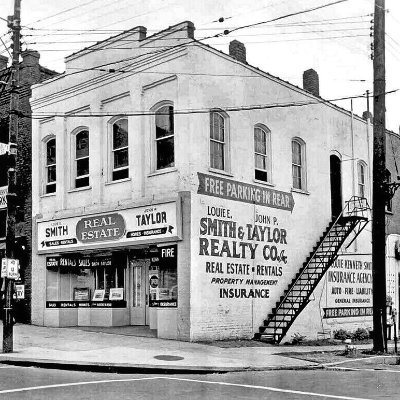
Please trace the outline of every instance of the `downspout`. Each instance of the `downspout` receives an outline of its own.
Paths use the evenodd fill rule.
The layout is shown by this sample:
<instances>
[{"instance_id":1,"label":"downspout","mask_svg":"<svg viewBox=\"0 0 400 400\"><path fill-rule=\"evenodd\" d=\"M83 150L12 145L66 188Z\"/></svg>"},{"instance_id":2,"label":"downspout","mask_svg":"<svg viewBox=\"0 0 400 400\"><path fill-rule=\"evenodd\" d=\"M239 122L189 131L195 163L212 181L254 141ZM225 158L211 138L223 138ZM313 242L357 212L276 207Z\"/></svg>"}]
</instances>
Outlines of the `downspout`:
<instances>
[{"instance_id":1,"label":"downspout","mask_svg":"<svg viewBox=\"0 0 400 400\"><path fill-rule=\"evenodd\" d=\"M354 143L354 120L353 103L353 99L351 99L351 158L352 178L352 196L356 196L356 185L355 168L355 164ZM357 241L355 238L354 243L354 252L357 252Z\"/></svg>"}]
</instances>

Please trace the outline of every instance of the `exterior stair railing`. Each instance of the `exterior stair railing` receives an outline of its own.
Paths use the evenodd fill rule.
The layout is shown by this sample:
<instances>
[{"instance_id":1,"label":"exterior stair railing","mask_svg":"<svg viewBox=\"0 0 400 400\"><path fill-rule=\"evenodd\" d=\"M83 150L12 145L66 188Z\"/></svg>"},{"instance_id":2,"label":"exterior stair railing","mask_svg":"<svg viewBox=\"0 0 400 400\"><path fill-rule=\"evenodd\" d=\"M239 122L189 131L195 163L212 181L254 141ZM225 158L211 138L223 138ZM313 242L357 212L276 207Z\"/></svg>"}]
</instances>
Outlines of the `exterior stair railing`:
<instances>
[{"instance_id":1,"label":"exterior stair railing","mask_svg":"<svg viewBox=\"0 0 400 400\"><path fill-rule=\"evenodd\" d=\"M297 317L309 302L310 296L326 272L338 257L338 252L353 231L354 234L350 241L346 244L346 248L350 246L369 222L370 208L366 199L362 197L354 196L344 204L345 206L338 217L332 220L301 268L272 310L272 312L264 322L264 325L259 328L259 333L255 333L255 339L277 343L281 341L292 324Z\"/></svg>"}]
</instances>

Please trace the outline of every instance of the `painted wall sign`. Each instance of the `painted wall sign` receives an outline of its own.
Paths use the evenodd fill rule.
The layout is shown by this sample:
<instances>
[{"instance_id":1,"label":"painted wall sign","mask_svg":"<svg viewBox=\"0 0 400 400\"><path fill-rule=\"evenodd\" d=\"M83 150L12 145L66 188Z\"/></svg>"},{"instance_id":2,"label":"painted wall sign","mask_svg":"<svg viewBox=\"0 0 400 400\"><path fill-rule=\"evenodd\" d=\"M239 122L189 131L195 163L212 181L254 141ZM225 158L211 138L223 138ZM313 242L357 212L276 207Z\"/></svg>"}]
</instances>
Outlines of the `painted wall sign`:
<instances>
[{"instance_id":1,"label":"painted wall sign","mask_svg":"<svg viewBox=\"0 0 400 400\"><path fill-rule=\"evenodd\" d=\"M272 293L276 292L283 276L287 271L290 258L288 251L291 239L288 233L287 217L291 215L282 210L277 210L267 213L263 207L233 202L223 202L224 206L218 205L218 199L201 198L199 212L195 228L198 234L198 267L199 275L197 279L203 295L211 299L217 304L225 304L236 299L249 301L245 299L269 299Z\"/></svg>"},{"instance_id":2,"label":"painted wall sign","mask_svg":"<svg viewBox=\"0 0 400 400\"><path fill-rule=\"evenodd\" d=\"M340 256L329 269L326 274L326 280L324 318L365 317L371 316L372 304L372 264L369 258L355 255L353 256Z\"/></svg>"},{"instance_id":3,"label":"painted wall sign","mask_svg":"<svg viewBox=\"0 0 400 400\"><path fill-rule=\"evenodd\" d=\"M294 201L292 193L283 192L256 185L245 183L224 178L200 173L198 173L199 185L197 194L201 194L230 200L259 205L267 207L285 210L292 211L294 207Z\"/></svg>"},{"instance_id":4,"label":"painted wall sign","mask_svg":"<svg viewBox=\"0 0 400 400\"><path fill-rule=\"evenodd\" d=\"M7 196L6 198L8 191L8 187L6 186L2 186L4 187L0 187L0 209L8 207L7 206Z\"/></svg>"},{"instance_id":5,"label":"painted wall sign","mask_svg":"<svg viewBox=\"0 0 400 400\"><path fill-rule=\"evenodd\" d=\"M38 251L47 252L58 250L66 250L104 243L114 244L123 246L151 240L156 242L165 239L176 240L180 239L180 227L177 221L180 221L179 208L176 201L148 206L133 208L112 213L66 218L57 220L38 222Z\"/></svg>"},{"instance_id":6,"label":"painted wall sign","mask_svg":"<svg viewBox=\"0 0 400 400\"><path fill-rule=\"evenodd\" d=\"M373 307L338 307L336 308L323 308L324 313L323 318L341 318L360 317L373 316Z\"/></svg>"},{"instance_id":7,"label":"painted wall sign","mask_svg":"<svg viewBox=\"0 0 400 400\"><path fill-rule=\"evenodd\" d=\"M76 236L78 240L83 243L88 242L97 242L113 240L117 240L123 236L125 232L125 222L123 217L117 213L109 214L86 217L79 220L76 226Z\"/></svg>"}]
</instances>

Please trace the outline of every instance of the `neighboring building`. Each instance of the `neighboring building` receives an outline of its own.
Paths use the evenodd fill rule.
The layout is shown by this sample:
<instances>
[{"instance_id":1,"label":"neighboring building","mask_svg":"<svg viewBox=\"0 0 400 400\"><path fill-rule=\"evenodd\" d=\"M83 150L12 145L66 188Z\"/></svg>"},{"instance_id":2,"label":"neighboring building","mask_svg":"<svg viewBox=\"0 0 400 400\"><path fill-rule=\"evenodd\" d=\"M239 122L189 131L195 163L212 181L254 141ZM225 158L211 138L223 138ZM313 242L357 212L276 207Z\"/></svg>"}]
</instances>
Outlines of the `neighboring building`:
<instances>
[{"instance_id":1,"label":"neighboring building","mask_svg":"<svg viewBox=\"0 0 400 400\"><path fill-rule=\"evenodd\" d=\"M388 182L392 184L392 196L387 203L386 210L386 254L387 258L386 265L388 305L391 301L391 305L397 313L396 320L397 326L399 326L399 317L398 313L400 309L400 256L400 193L395 184L400 184L400 135L391 131L387 131L386 144L386 161L388 177L387 178Z\"/></svg>"},{"instance_id":2,"label":"neighboring building","mask_svg":"<svg viewBox=\"0 0 400 400\"><path fill-rule=\"evenodd\" d=\"M30 115L31 114L29 100L31 93L31 85L45 80L56 75L56 72L43 67L39 63L40 54L32 50L22 51L22 60L20 64L20 93L19 110L27 117L19 118L17 166L17 195L16 236L17 250L21 265L21 281L25 286L25 299L15 303L15 318L21 322L29 322L31 313L30 307L31 287L31 226L32 220L31 197L31 139L32 129ZM0 80L9 84L0 87L0 143L8 143L8 126L10 107L9 83L11 67L7 68L8 58L0 55ZM7 155L0 155L0 258L5 256L6 217L7 213L5 198L7 186Z\"/></svg>"},{"instance_id":3,"label":"neighboring building","mask_svg":"<svg viewBox=\"0 0 400 400\"><path fill-rule=\"evenodd\" d=\"M319 97L318 73L310 69L304 73L304 90L247 64L244 45L233 40L229 56L195 40L193 23L185 22L146 38L146 28L138 27L66 57L66 73L33 87L31 103L34 118L32 158L33 184L32 323L50 326L111 325L148 325L159 337L193 341L233 338L251 338L258 333L279 341L297 332L313 337L342 328L372 327L371 241L370 228L363 229L370 218L366 202L371 200L371 145L365 120Z\"/></svg>"}]
</instances>

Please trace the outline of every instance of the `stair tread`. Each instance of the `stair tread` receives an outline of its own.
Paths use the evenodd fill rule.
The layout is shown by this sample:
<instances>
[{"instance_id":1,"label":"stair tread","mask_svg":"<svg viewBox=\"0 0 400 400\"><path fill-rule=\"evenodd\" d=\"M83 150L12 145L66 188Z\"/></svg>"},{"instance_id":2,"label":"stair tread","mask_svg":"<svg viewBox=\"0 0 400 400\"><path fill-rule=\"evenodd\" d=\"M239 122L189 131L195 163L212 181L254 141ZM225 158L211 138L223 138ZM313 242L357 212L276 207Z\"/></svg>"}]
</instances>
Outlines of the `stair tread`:
<instances>
[{"instance_id":1,"label":"stair tread","mask_svg":"<svg viewBox=\"0 0 400 400\"><path fill-rule=\"evenodd\" d=\"M260 332L254 335L258 338L278 343L280 342L294 321L308 303L311 294L320 281L323 276L336 258L335 256L349 234L353 230L357 227L362 230L365 225L358 224L361 221L368 221L368 217L361 217L356 215L348 216L342 216L340 218L330 221L322 236L319 239L300 270L296 275L272 310L267 319L264 320L264 325L260 326Z\"/></svg>"}]
</instances>

